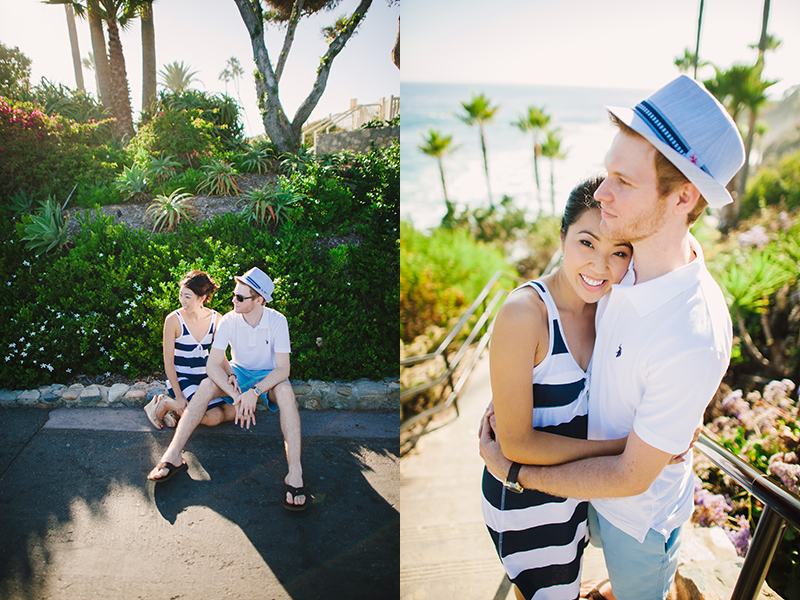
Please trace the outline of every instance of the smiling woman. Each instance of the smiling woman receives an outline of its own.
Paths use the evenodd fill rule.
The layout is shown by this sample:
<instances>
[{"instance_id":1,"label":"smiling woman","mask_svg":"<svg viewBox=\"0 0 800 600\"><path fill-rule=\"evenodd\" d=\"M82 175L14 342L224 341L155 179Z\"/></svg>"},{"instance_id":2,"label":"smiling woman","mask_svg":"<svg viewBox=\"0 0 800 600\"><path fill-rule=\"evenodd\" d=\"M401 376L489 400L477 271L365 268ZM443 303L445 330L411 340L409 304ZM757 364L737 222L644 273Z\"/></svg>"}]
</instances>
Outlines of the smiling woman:
<instances>
[{"instance_id":1,"label":"smiling woman","mask_svg":"<svg viewBox=\"0 0 800 600\"><path fill-rule=\"evenodd\" d=\"M551 273L514 290L498 312L489 356L493 403L483 424L501 444L504 455L515 463L504 482L483 470L483 517L511 582L516 586L518 597L531 598L541 590L558 586L567 588L566 596L577 597L580 585L580 570L587 524L587 502L558 498L533 490L522 490L515 478L519 463L545 465L573 461L583 457L619 454L626 440L586 441L588 402L587 373L593 346L596 302L624 277L633 253L629 244L612 241L600 232L600 206L592 196L603 179L595 176L575 187L567 202L561 230L563 264ZM547 560L540 560L536 551L547 547Z\"/></svg>"}]
</instances>

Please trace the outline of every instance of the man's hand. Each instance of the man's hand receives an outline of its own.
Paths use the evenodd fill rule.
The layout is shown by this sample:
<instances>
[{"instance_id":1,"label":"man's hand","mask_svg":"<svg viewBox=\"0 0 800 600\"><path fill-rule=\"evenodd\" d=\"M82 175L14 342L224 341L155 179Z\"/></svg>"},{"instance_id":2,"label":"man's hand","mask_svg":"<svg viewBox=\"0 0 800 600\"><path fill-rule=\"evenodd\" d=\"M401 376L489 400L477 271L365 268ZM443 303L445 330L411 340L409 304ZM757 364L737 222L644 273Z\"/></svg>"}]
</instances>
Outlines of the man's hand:
<instances>
[{"instance_id":1,"label":"man's hand","mask_svg":"<svg viewBox=\"0 0 800 600\"><path fill-rule=\"evenodd\" d=\"M482 433L484 425L486 421L486 418L494 415L493 399L489 404L480 422L478 432L478 436L480 440Z\"/></svg>"},{"instance_id":2,"label":"man's hand","mask_svg":"<svg viewBox=\"0 0 800 600\"><path fill-rule=\"evenodd\" d=\"M501 480L505 480L511 466L512 462L504 456L502 450L494 432L494 412L487 412L481 422L480 454L485 463L490 473Z\"/></svg>"},{"instance_id":3,"label":"man's hand","mask_svg":"<svg viewBox=\"0 0 800 600\"><path fill-rule=\"evenodd\" d=\"M693 439L688 448L683 453L673 456L668 464L671 465L679 464L685 462L685 457L693 448L695 443L699 438L700 432L701 434L703 427L702 422L696 429L694 434Z\"/></svg>"},{"instance_id":4,"label":"man's hand","mask_svg":"<svg viewBox=\"0 0 800 600\"><path fill-rule=\"evenodd\" d=\"M258 399L255 392L251 389L246 392L239 395L235 400L233 404L236 408L235 424L241 425L240 427L249 429L251 424L256 425L255 410Z\"/></svg>"}]
</instances>

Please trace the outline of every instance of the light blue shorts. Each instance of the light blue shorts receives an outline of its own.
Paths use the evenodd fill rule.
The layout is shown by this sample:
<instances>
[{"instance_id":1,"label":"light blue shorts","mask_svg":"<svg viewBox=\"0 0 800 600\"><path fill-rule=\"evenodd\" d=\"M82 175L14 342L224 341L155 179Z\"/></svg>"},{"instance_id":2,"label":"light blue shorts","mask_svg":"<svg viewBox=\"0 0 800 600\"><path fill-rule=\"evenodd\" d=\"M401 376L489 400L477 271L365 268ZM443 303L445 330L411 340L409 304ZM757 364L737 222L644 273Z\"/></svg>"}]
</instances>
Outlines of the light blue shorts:
<instances>
[{"instance_id":1,"label":"light blue shorts","mask_svg":"<svg viewBox=\"0 0 800 600\"><path fill-rule=\"evenodd\" d=\"M665 599L675 576L682 537L683 526L676 528L666 540L662 534L650 529L643 543L639 543L637 540L613 525L601 515L590 505L588 521L592 545L603 547L605 560L614 595L619 600Z\"/></svg>"},{"instance_id":2,"label":"light blue shorts","mask_svg":"<svg viewBox=\"0 0 800 600\"><path fill-rule=\"evenodd\" d=\"M254 370L246 369L232 362L231 367L237 378L240 390L245 392L252 388L254 385L268 376L272 370ZM269 410L273 412L278 411L279 407L268 398L268 391L263 393L260 397L266 403ZM229 404L233 404L233 399L227 397L223 399Z\"/></svg>"}]
</instances>

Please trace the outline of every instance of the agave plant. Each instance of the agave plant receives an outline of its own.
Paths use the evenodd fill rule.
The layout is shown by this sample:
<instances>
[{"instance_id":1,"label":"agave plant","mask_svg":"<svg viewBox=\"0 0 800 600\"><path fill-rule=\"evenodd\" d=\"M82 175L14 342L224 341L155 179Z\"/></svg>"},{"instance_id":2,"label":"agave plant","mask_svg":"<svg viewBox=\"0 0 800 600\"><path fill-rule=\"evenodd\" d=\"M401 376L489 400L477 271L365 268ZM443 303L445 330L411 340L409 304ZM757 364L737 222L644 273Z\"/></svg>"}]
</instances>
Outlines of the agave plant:
<instances>
[{"instance_id":1,"label":"agave plant","mask_svg":"<svg viewBox=\"0 0 800 600\"><path fill-rule=\"evenodd\" d=\"M231 163L215 160L202 168L204 172L198 191L213 196L220 196L239 195L241 190L236 180L238 173Z\"/></svg>"},{"instance_id":2,"label":"agave plant","mask_svg":"<svg viewBox=\"0 0 800 600\"><path fill-rule=\"evenodd\" d=\"M288 220L291 205L306 197L290 190L284 190L279 182L273 189L268 186L247 192L243 199L245 206L243 213L250 221L262 226L271 224L277 226Z\"/></svg>"},{"instance_id":3,"label":"agave plant","mask_svg":"<svg viewBox=\"0 0 800 600\"><path fill-rule=\"evenodd\" d=\"M12 212L15 216L20 215L29 214L33 211L34 200L33 196L28 195L24 190L21 190L11 197L9 207Z\"/></svg>"},{"instance_id":4,"label":"agave plant","mask_svg":"<svg viewBox=\"0 0 800 600\"><path fill-rule=\"evenodd\" d=\"M40 213L35 215L25 215L21 223L17 225L18 230L22 236L22 241L27 241L26 248L35 252L37 256L49 251L56 247L61 247L65 245L68 239L67 228L68 218L62 213L72 194L72 192L62 206L52 197L48 196L47 200L40 203L42 207Z\"/></svg>"},{"instance_id":5,"label":"agave plant","mask_svg":"<svg viewBox=\"0 0 800 600\"><path fill-rule=\"evenodd\" d=\"M276 154L271 148L265 147L253 148L247 152L240 155L240 160L242 165L246 171L251 173L256 172L260 174L267 172L271 167Z\"/></svg>"},{"instance_id":6,"label":"agave plant","mask_svg":"<svg viewBox=\"0 0 800 600\"><path fill-rule=\"evenodd\" d=\"M147 177L156 182L162 183L175 174L176 170L181 164L175 156L164 156L163 151L159 158L151 157L146 172Z\"/></svg>"},{"instance_id":7,"label":"agave plant","mask_svg":"<svg viewBox=\"0 0 800 600\"><path fill-rule=\"evenodd\" d=\"M194 196L189 193L177 193L184 188L179 188L167 196L161 194L157 195L147 209L145 214L152 214L154 223L153 232L158 231L172 231L179 225L181 221L197 218L199 216L199 212L192 202Z\"/></svg>"},{"instance_id":8,"label":"agave plant","mask_svg":"<svg viewBox=\"0 0 800 600\"><path fill-rule=\"evenodd\" d=\"M297 153L286 152L280 155L280 165L279 169L282 174L287 175L291 175L297 173L303 173L307 170L307 166L314 161L315 155L309 148L302 146Z\"/></svg>"},{"instance_id":9,"label":"agave plant","mask_svg":"<svg viewBox=\"0 0 800 600\"><path fill-rule=\"evenodd\" d=\"M149 182L146 171L135 163L131 168L124 167L123 173L119 174L115 181L115 185L125 196L125 200L132 199L136 201L143 199L146 195Z\"/></svg>"}]
</instances>

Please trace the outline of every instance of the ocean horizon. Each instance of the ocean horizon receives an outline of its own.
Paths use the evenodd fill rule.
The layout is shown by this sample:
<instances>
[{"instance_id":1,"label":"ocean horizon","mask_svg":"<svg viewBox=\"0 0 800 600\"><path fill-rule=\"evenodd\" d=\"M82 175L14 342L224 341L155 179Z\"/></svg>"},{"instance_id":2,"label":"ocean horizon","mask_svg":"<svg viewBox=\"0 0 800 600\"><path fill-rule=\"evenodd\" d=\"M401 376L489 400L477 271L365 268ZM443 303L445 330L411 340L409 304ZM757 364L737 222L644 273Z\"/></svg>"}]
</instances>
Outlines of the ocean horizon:
<instances>
[{"instance_id":1,"label":"ocean horizon","mask_svg":"<svg viewBox=\"0 0 800 600\"><path fill-rule=\"evenodd\" d=\"M608 120L605 106L632 106L649 94L652 90L503 84L401 82L403 113L401 121L401 218L412 222L417 229L428 229L438 225L446 211L437 160L422 153L418 148L431 128L452 139L453 152L444 157L443 164L449 198L459 209L487 206L489 202L478 128L467 126L456 115L464 112L460 102L468 102L473 94L485 94L498 109L493 121L484 125L493 203L498 204L505 195L513 198L514 205L527 211L530 219L539 213L552 214L551 191L551 165L548 159L539 159L540 194L536 189L533 166L533 136L511 124L533 106L543 108L551 117L551 126L561 128L563 160L555 161L553 172L556 213L562 212L569 191L582 179L603 169L604 156L616 132Z\"/></svg>"}]
</instances>

